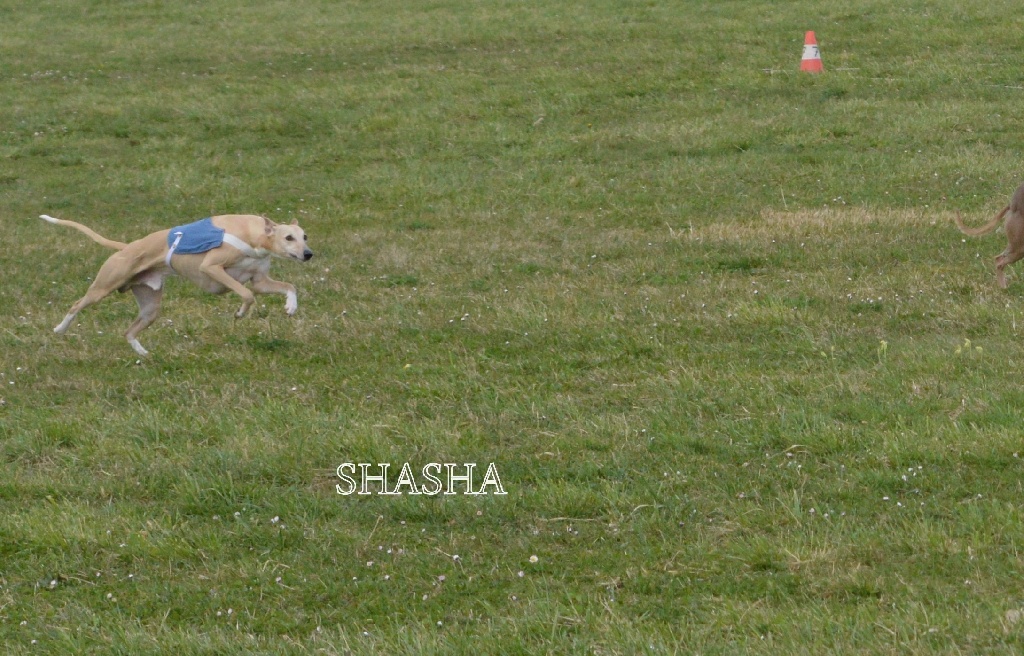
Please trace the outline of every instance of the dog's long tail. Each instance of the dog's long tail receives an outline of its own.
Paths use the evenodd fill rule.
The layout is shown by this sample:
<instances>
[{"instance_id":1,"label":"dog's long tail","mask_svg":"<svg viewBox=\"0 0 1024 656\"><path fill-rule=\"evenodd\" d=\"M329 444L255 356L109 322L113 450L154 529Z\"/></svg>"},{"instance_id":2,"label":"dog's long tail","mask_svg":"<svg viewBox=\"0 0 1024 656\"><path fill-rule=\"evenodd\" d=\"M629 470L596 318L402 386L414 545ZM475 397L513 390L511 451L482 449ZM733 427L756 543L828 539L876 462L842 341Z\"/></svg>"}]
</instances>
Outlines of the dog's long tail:
<instances>
[{"instance_id":1,"label":"dog's long tail","mask_svg":"<svg viewBox=\"0 0 1024 656\"><path fill-rule=\"evenodd\" d=\"M88 236L102 246L115 250L123 250L128 244L108 239L100 235L88 227L74 221L57 219L47 215L41 215L40 218L50 223L55 224L69 226L75 228Z\"/></svg>"},{"instance_id":2,"label":"dog's long tail","mask_svg":"<svg viewBox=\"0 0 1024 656\"><path fill-rule=\"evenodd\" d=\"M971 236L978 236L990 233L1000 225L1005 215L1009 210L1011 206L1007 205L988 223L983 226L975 228L970 228L965 225L959 212L956 212L955 221L960 231L965 234Z\"/></svg>"}]
</instances>

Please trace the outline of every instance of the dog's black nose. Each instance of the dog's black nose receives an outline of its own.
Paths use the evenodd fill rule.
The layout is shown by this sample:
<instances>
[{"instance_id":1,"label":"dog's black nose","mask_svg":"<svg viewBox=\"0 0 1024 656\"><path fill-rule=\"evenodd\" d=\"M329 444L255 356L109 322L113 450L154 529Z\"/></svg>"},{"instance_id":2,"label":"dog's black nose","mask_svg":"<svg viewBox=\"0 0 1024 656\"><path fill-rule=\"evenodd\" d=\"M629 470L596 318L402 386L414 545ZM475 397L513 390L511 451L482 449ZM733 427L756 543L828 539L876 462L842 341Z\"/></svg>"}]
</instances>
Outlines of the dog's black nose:
<instances>
[{"instance_id":1,"label":"dog's black nose","mask_svg":"<svg viewBox=\"0 0 1024 656\"><path fill-rule=\"evenodd\" d=\"M303 260L306 261L310 260L313 256L313 252L311 250L307 249L306 249L303 254Z\"/></svg>"}]
</instances>

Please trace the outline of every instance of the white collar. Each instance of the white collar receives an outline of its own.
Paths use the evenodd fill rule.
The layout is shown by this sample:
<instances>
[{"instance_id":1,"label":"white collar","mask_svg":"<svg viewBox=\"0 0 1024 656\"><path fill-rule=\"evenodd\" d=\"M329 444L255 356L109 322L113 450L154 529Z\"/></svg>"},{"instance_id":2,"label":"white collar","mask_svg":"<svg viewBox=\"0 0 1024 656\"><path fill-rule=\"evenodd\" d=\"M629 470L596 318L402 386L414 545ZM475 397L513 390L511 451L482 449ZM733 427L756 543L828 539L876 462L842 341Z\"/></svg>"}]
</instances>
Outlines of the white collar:
<instances>
[{"instance_id":1,"label":"white collar","mask_svg":"<svg viewBox=\"0 0 1024 656\"><path fill-rule=\"evenodd\" d=\"M257 258L262 258L269 255L269 251L265 249L255 249L247 243L239 238L226 232L223 236L223 242L237 249L248 257Z\"/></svg>"}]
</instances>

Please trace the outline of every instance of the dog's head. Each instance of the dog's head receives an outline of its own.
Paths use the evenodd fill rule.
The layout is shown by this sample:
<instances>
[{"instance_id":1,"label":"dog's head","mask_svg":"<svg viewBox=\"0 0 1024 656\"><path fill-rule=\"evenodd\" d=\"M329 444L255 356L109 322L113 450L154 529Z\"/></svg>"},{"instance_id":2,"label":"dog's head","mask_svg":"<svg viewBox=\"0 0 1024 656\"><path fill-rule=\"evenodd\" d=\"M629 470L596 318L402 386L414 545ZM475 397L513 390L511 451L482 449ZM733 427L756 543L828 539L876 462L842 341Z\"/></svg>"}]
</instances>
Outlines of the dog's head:
<instances>
[{"instance_id":1,"label":"dog's head","mask_svg":"<svg viewBox=\"0 0 1024 656\"><path fill-rule=\"evenodd\" d=\"M269 219L265 219L265 233L268 239L270 252L275 255L300 261L309 261L313 256L313 252L308 246L307 236L296 220L288 225L272 223Z\"/></svg>"}]
</instances>

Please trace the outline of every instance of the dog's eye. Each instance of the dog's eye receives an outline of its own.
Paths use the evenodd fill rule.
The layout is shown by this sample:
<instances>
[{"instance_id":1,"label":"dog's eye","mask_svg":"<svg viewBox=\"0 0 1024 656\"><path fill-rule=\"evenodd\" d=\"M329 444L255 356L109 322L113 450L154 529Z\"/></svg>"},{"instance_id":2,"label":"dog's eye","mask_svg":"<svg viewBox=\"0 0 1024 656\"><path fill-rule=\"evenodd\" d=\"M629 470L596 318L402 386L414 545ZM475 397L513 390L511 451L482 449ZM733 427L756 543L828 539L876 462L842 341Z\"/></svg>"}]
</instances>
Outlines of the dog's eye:
<instances>
[{"instance_id":1,"label":"dog's eye","mask_svg":"<svg viewBox=\"0 0 1024 656\"><path fill-rule=\"evenodd\" d=\"M303 236L304 241L308 241L308 236L306 235Z\"/></svg>"},{"instance_id":2,"label":"dog's eye","mask_svg":"<svg viewBox=\"0 0 1024 656\"><path fill-rule=\"evenodd\" d=\"M293 241L295 240L294 236L290 235L287 235L286 238L287 241Z\"/></svg>"}]
</instances>

